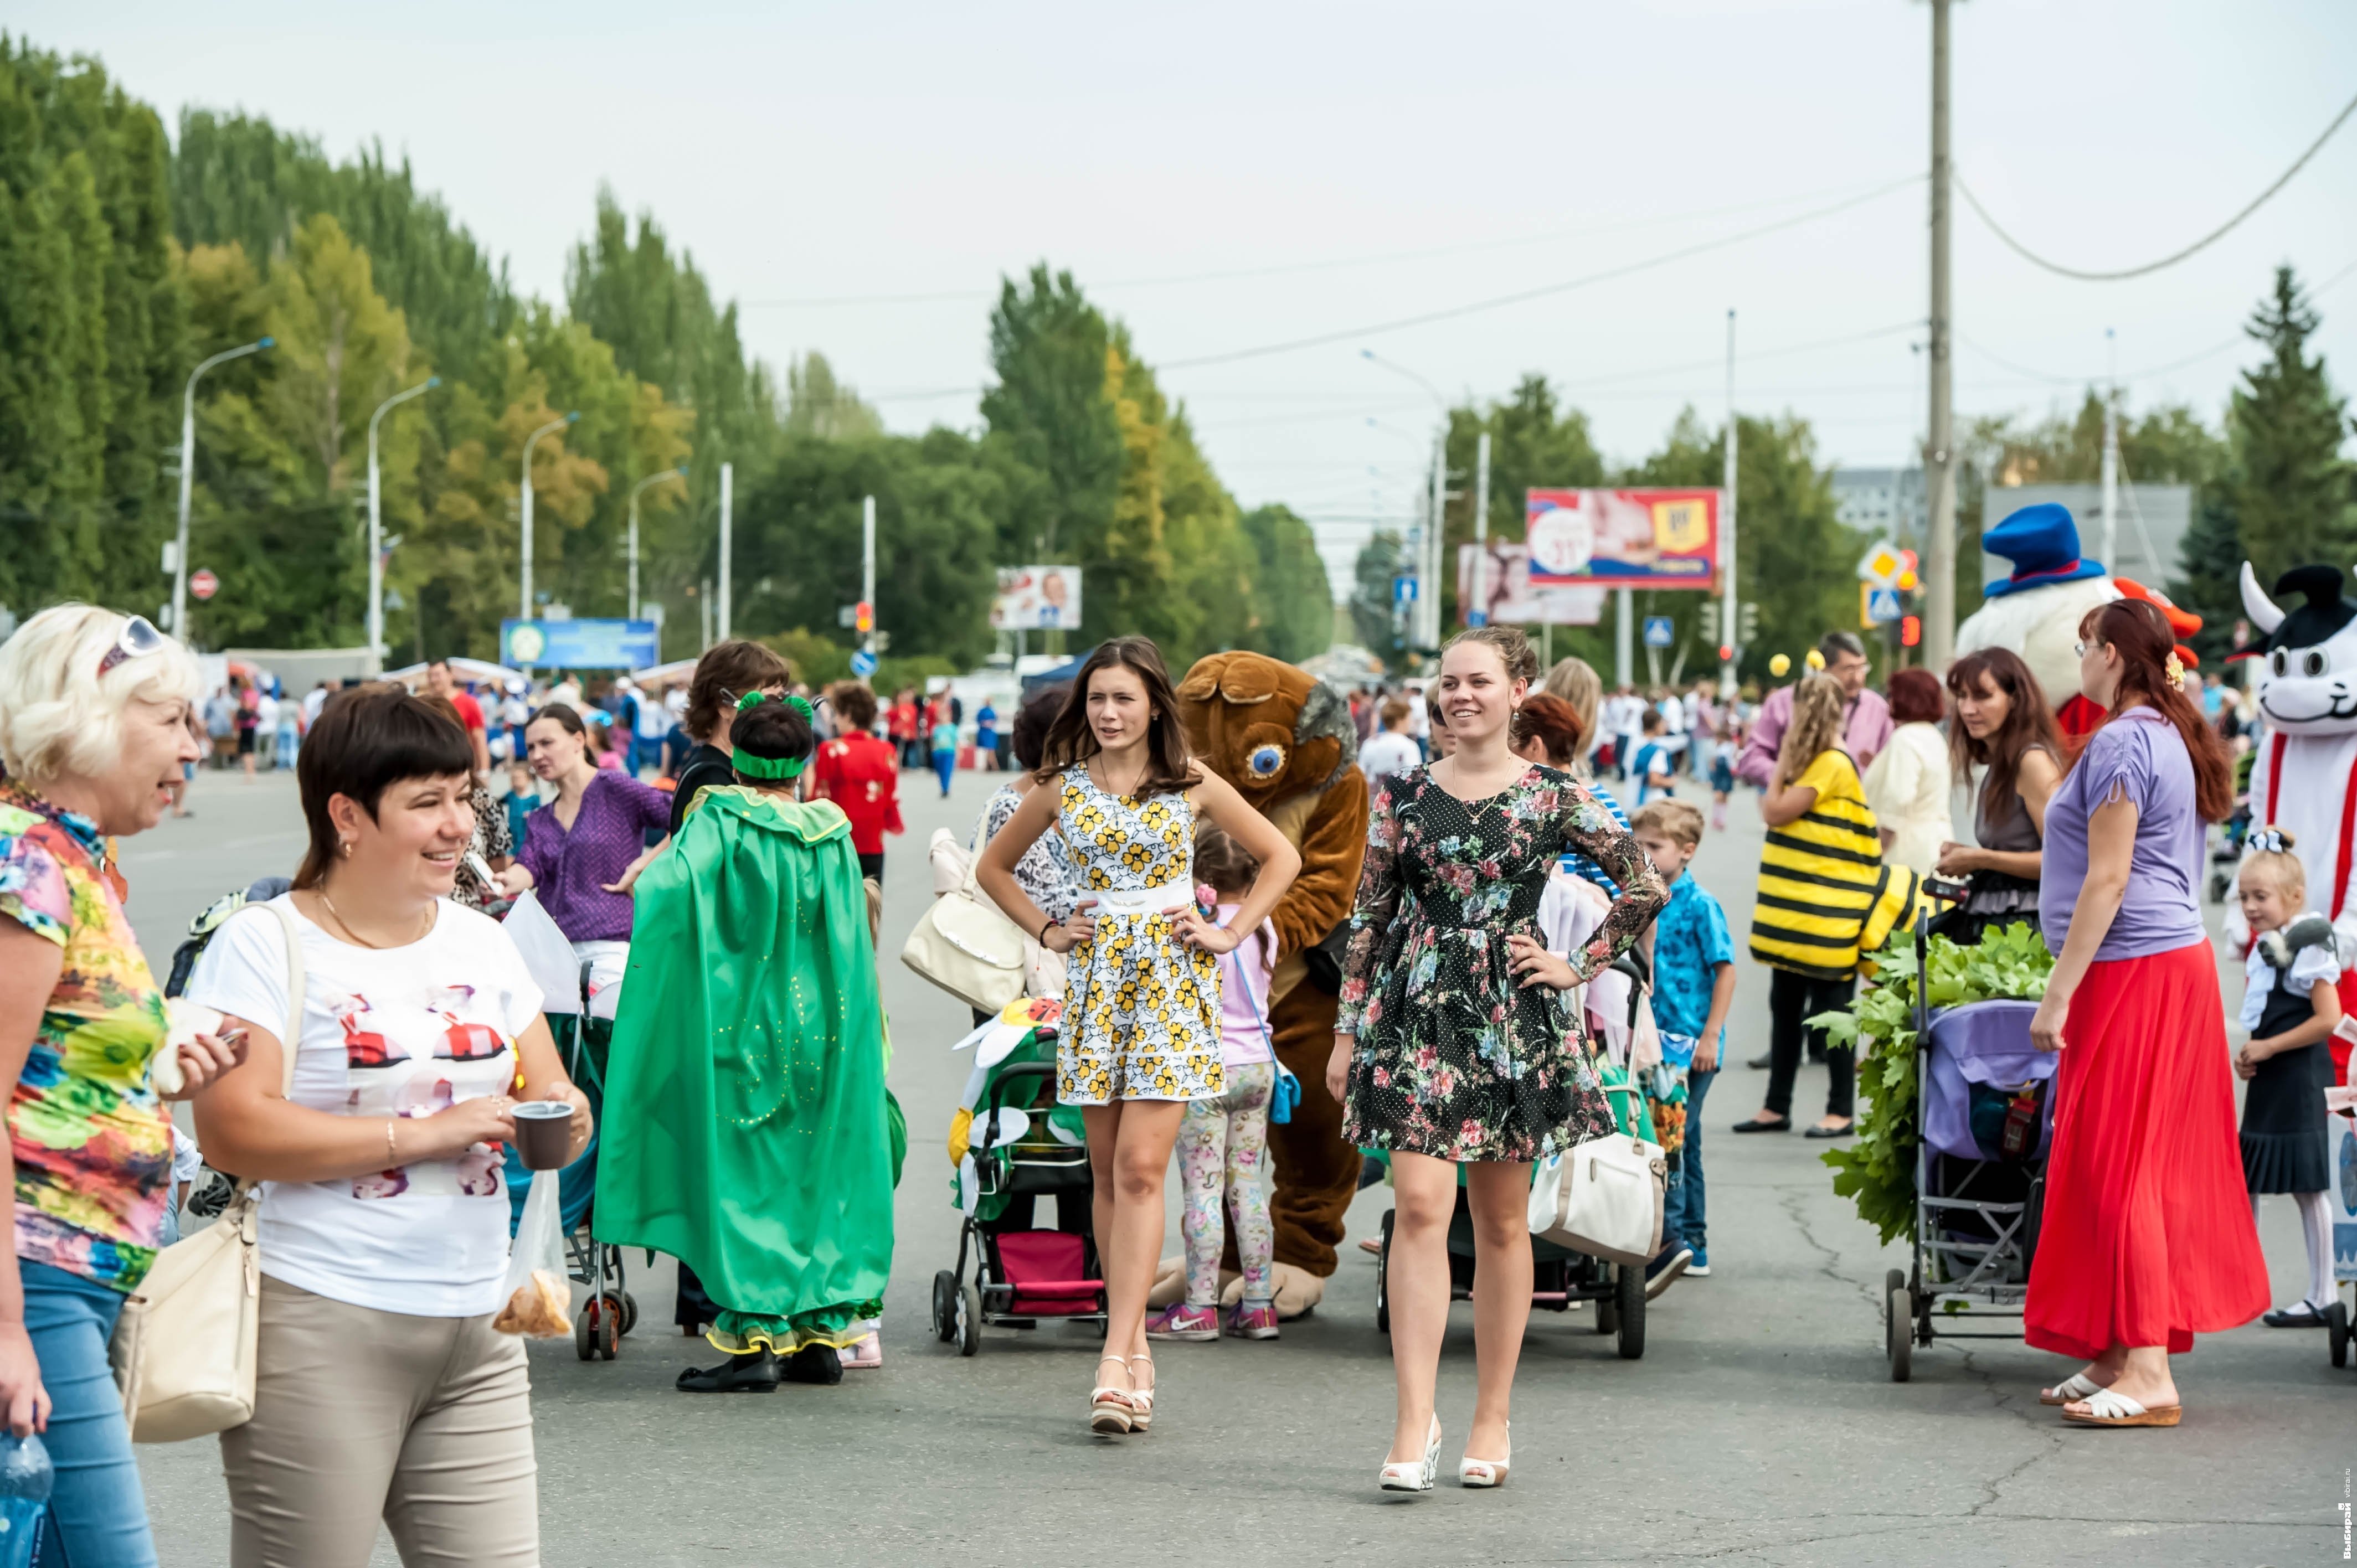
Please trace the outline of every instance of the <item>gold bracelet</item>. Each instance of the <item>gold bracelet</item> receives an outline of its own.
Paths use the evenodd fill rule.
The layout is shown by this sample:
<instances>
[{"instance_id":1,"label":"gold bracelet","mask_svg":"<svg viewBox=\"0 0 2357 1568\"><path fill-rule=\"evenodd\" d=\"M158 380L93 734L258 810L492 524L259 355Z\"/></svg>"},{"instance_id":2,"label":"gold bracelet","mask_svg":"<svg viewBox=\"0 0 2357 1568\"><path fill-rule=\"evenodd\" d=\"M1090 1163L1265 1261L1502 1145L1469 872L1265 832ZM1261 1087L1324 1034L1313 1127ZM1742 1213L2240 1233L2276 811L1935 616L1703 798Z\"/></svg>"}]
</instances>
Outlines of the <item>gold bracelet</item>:
<instances>
[{"instance_id":1,"label":"gold bracelet","mask_svg":"<svg viewBox=\"0 0 2357 1568\"><path fill-rule=\"evenodd\" d=\"M388 1117L386 1127L386 1138L389 1166L397 1166L399 1163L394 1140L394 1129L397 1117Z\"/></svg>"}]
</instances>

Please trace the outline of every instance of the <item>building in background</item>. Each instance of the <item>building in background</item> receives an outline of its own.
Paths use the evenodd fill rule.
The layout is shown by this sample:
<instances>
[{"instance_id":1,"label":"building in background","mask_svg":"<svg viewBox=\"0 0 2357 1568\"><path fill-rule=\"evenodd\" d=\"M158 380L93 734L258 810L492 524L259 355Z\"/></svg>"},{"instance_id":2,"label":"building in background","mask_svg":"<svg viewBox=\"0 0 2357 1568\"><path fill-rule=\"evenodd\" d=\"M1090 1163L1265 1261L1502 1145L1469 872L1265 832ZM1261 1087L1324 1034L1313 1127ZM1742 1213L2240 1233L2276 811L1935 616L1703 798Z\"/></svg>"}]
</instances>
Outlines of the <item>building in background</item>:
<instances>
[{"instance_id":1,"label":"building in background","mask_svg":"<svg viewBox=\"0 0 2357 1568\"><path fill-rule=\"evenodd\" d=\"M1887 539L1900 545L1919 548L1928 523L1922 468L1919 467L1836 467L1831 474L1837 521L1874 540Z\"/></svg>"}]
</instances>

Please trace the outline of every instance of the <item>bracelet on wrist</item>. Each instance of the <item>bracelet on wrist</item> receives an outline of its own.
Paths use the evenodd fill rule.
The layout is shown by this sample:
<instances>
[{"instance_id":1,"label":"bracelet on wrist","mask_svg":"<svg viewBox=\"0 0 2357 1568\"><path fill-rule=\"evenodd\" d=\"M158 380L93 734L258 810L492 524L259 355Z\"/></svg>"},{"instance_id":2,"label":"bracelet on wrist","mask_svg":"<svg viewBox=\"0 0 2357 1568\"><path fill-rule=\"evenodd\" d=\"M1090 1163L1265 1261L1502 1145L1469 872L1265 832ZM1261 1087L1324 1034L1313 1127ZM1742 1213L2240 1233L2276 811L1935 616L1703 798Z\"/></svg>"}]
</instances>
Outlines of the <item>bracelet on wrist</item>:
<instances>
[{"instance_id":1,"label":"bracelet on wrist","mask_svg":"<svg viewBox=\"0 0 2357 1568\"><path fill-rule=\"evenodd\" d=\"M1054 917L1049 915L1044 921L1037 940L1044 948L1045 942L1045 937L1048 931L1059 923Z\"/></svg>"}]
</instances>

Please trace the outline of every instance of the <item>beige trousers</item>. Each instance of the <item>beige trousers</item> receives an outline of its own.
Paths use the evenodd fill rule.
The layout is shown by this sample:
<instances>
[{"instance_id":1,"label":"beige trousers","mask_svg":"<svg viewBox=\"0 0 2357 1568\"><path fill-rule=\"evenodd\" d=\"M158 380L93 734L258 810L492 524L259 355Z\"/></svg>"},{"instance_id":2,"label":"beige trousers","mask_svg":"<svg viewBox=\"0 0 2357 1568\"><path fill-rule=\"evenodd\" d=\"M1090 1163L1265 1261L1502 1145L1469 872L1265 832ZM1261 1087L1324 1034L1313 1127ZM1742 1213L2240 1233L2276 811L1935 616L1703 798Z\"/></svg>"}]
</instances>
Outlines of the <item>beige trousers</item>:
<instances>
[{"instance_id":1,"label":"beige trousers","mask_svg":"<svg viewBox=\"0 0 2357 1568\"><path fill-rule=\"evenodd\" d=\"M408 1568L538 1568L537 1482L525 1351L522 1339L492 1330L490 1315L467 1318L414 1316L347 1305L265 1276L262 1282L255 1416L220 1439L232 1513L231 1568L367 1568L381 1517Z\"/></svg>"}]
</instances>

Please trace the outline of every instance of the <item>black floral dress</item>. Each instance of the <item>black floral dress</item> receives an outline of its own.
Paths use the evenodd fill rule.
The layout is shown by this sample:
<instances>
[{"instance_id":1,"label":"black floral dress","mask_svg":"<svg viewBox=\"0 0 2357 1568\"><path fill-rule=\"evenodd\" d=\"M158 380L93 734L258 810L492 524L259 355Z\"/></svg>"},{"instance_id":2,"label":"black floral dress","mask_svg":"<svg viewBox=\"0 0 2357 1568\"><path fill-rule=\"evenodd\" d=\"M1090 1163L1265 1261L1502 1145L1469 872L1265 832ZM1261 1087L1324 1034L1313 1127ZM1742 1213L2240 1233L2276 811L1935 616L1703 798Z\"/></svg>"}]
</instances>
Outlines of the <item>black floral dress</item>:
<instances>
[{"instance_id":1,"label":"black floral dress","mask_svg":"<svg viewBox=\"0 0 2357 1568\"><path fill-rule=\"evenodd\" d=\"M1622 889L1605 921L1570 963L1583 983L1628 950L1668 897L1665 884L1640 846L1588 789L1566 773L1534 765L1514 785L1479 802L1456 800L1420 767L1385 780L1373 801L1364 869L1353 914L1336 1031L1358 1033L1346 1096L1344 1136L1362 1147L1407 1151L1455 1161L1531 1162L1610 1131L1613 1126L1569 993L1516 985L1506 941L1512 933L1536 934L1535 917L1550 869L1566 848L1591 856Z\"/></svg>"}]
</instances>

